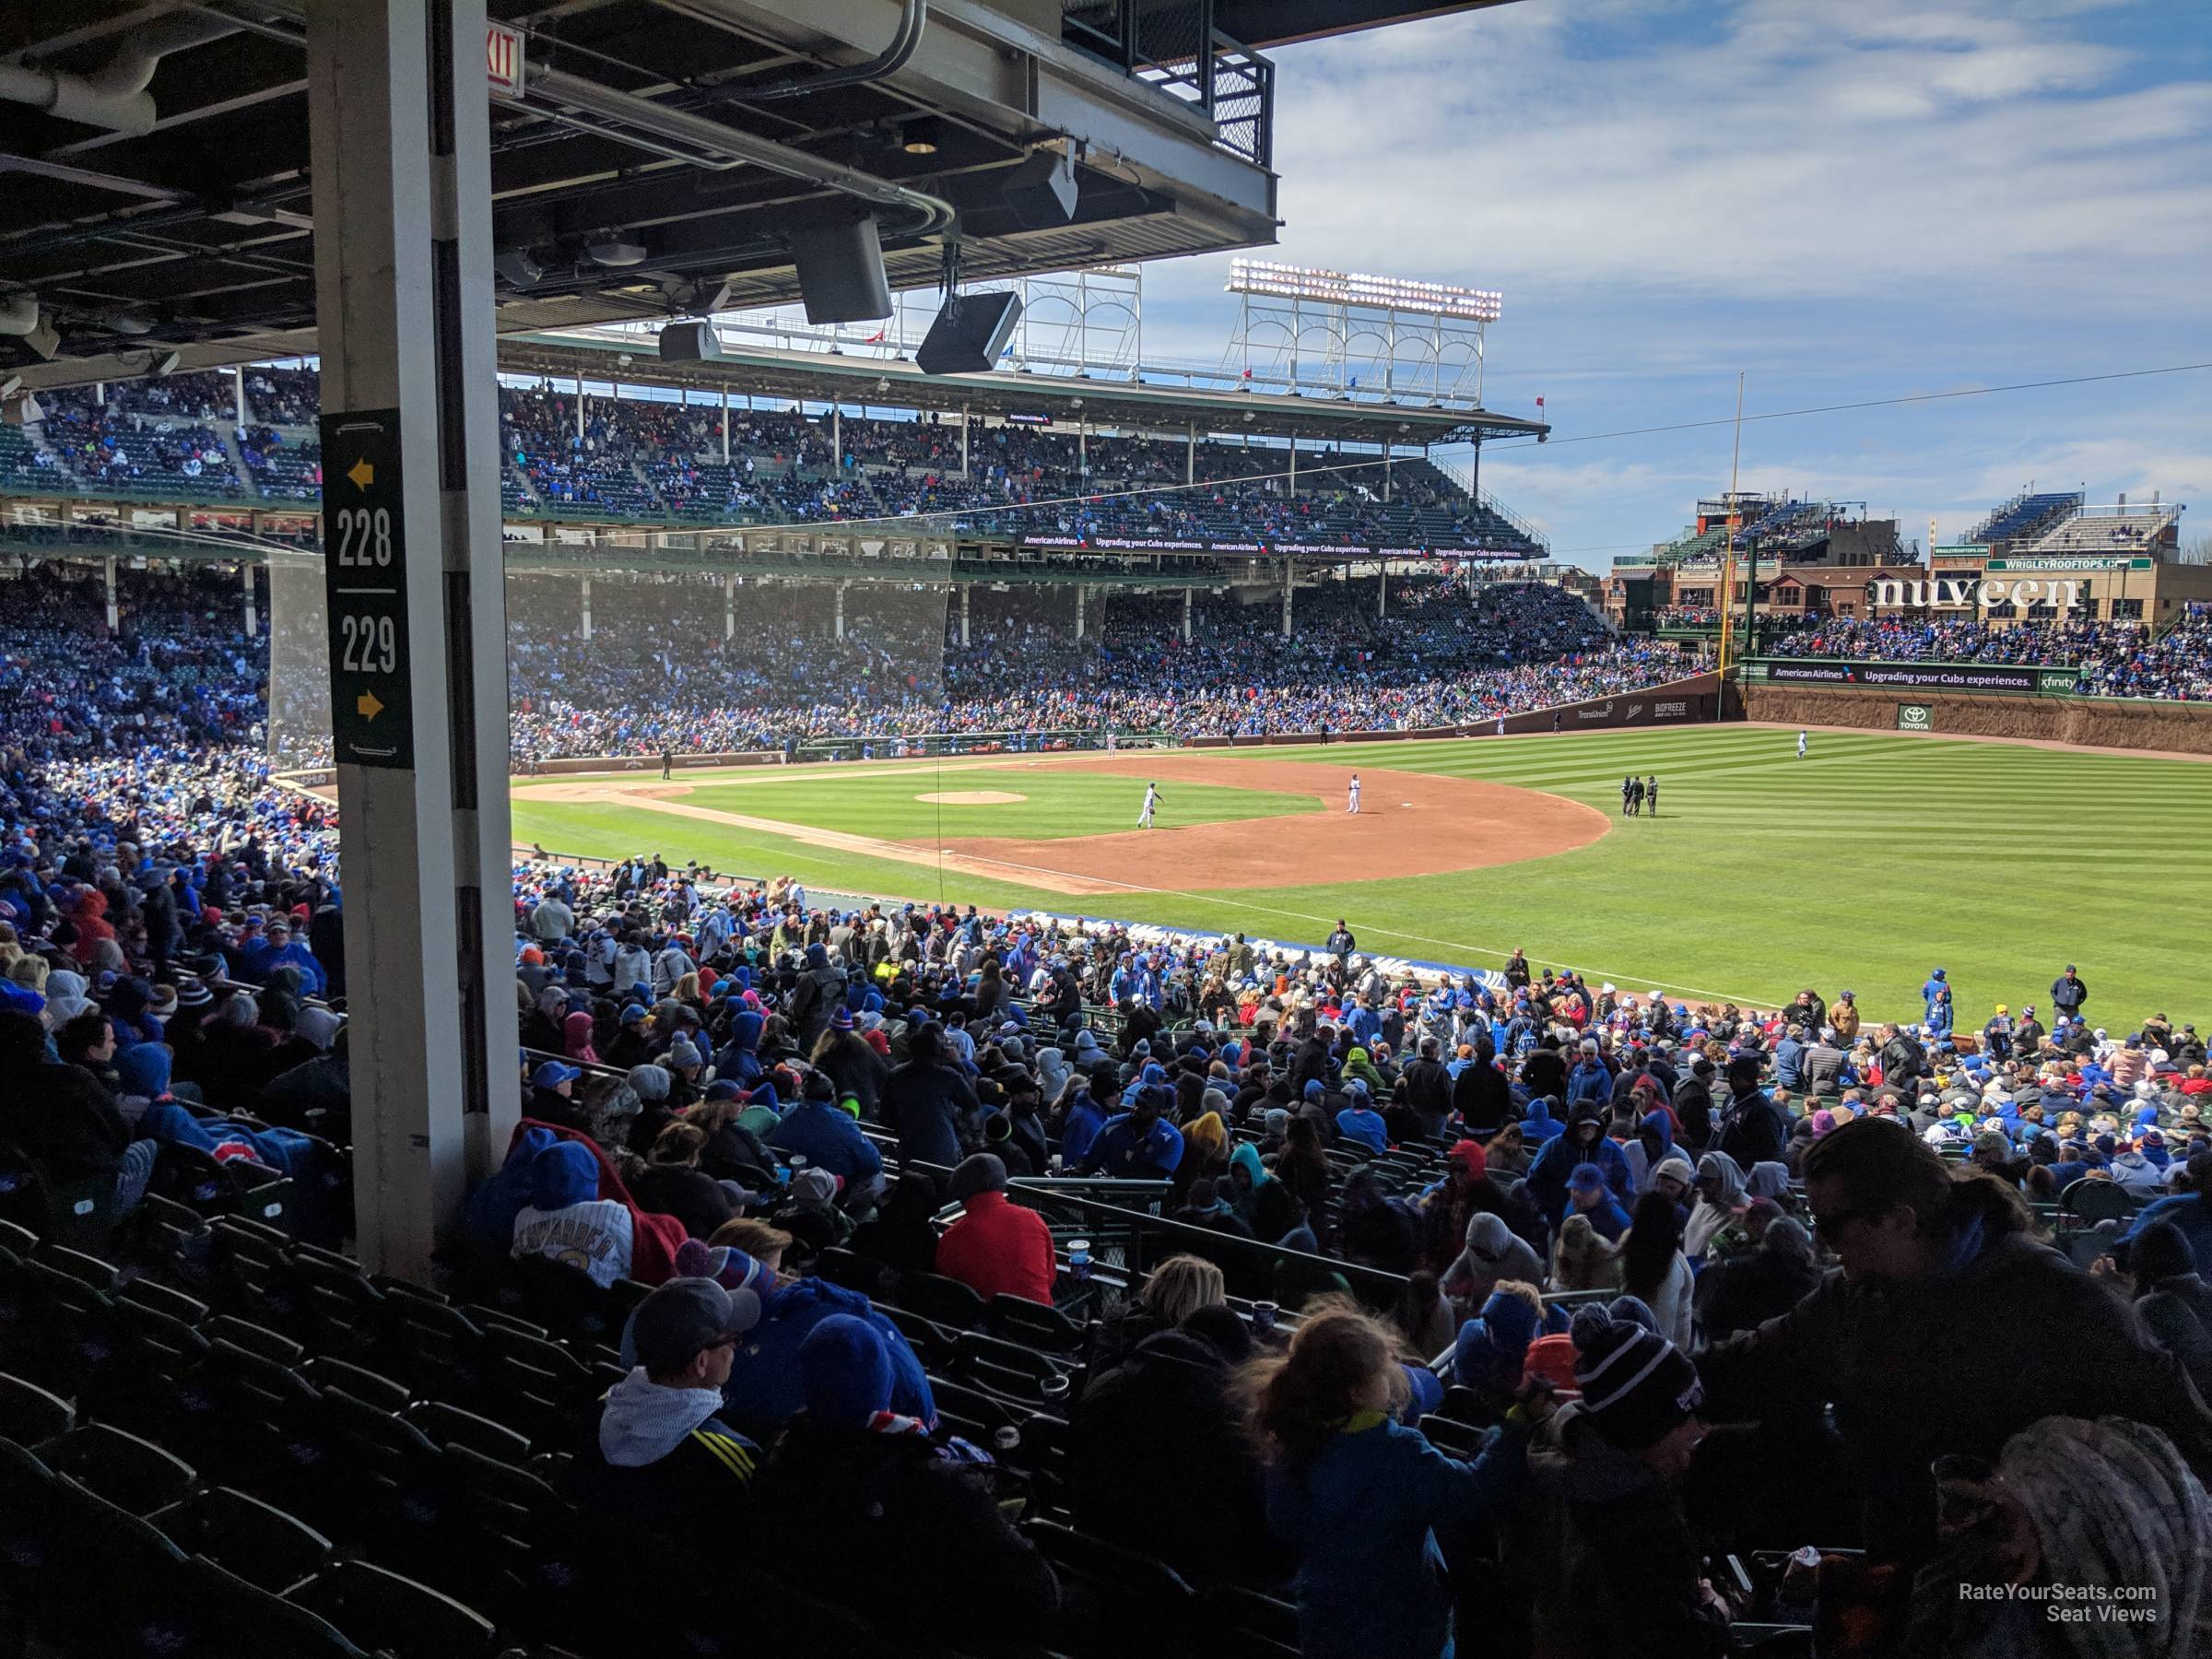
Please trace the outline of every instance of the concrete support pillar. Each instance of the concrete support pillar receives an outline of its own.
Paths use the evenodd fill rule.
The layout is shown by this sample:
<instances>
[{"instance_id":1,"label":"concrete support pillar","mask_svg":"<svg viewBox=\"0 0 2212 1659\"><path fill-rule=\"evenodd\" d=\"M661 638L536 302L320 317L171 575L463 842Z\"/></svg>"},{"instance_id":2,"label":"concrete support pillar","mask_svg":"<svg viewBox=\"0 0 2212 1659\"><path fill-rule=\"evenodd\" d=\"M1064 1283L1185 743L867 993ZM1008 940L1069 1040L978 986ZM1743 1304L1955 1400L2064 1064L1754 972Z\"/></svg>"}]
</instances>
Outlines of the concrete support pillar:
<instances>
[{"instance_id":1,"label":"concrete support pillar","mask_svg":"<svg viewBox=\"0 0 2212 1659\"><path fill-rule=\"evenodd\" d=\"M103 559L106 606L106 624L111 637L120 632L120 618L117 594L118 564L116 558L110 556Z\"/></svg>"},{"instance_id":2,"label":"concrete support pillar","mask_svg":"<svg viewBox=\"0 0 2212 1659\"><path fill-rule=\"evenodd\" d=\"M1292 440L1289 451L1288 487L1287 495L1296 495L1298 455L1295 439Z\"/></svg>"},{"instance_id":3,"label":"concrete support pillar","mask_svg":"<svg viewBox=\"0 0 2212 1659\"><path fill-rule=\"evenodd\" d=\"M592 580L587 574L580 580L580 638L587 642L593 636L593 625L591 603L592 595Z\"/></svg>"},{"instance_id":4,"label":"concrete support pillar","mask_svg":"<svg viewBox=\"0 0 2212 1659\"><path fill-rule=\"evenodd\" d=\"M841 438L841 406L832 405L832 472L841 474L843 458Z\"/></svg>"},{"instance_id":5,"label":"concrete support pillar","mask_svg":"<svg viewBox=\"0 0 2212 1659\"><path fill-rule=\"evenodd\" d=\"M734 639L735 625L735 576L725 575L724 583L724 643Z\"/></svg>"},{"instance_id":6,"label":"concrete support pillar","mask_svg":"<svg viewBox=\"0 0 2212 1659\"><path fill-rule=\"evenodd\" d=\"M249 641L258 633L258 623L254 565L250 561L241 563L241 569L244 631Z\"/></svg>"},{"instance_id":7,"label":"concrete support pillar","mask_svg":"<svg viewBox=\"0 0 2212 1659\"><path fill-rule=\"evenodd\" d=\"M1377 614L1378 619L1387 616L1387 567L1384 563L1378 566L1378 583Z\"/></svg>"},{"instance_id":8,"label":"concrete support pillar","mask_svg":"<svg viewBox=\"0 0 2212 1659\"><path fill-rule=\"evenodd\" d=\"M842 641L846 633L845 597L849 582L840 581L835 586L834 632L836 640Z\"/></svg>"},{"instance_id":9,"label":"concrete support pillar","mask_svg":"<svg viewBox=\"0 0 2212 1659\"><path fill-rule=\"evenodd\" d=\"M248 424L248 418L242 366L233 367L231 371L235 424L241 428Z\"/></svg>"},{"instance_id":10,"label":"concrete support pillar","mask_svg":"<svg viewBox=\"0 0 2212 1659\"><path fill-rule=\"evenodd\" d=\"M432 1249L457 1225L467 1183L502 1159L520 1108L512 958L508 738L488 104L484 82L485 0L308 0L307 49L327 526L349 514L331 546L355 558L326 557L337 793L342 818L358 1253L366 1268L429 1282Z\"/></svg>"},{"instance_id":11,"label":"concrete support pillar","mask_svg":"<svg viewBox=\"0 0 2212 1659\"><path fill-rule=\"evenodd\" d=\"M1386 442L1383 451L1383 501L1388 504L1392 500L1392 445Z\"/></svg>"},{"instance_id":12,"label":"concrete support pillar","mask_svg":"<svg viewBox=\"0 0 2212 1659\"><path fill-rule=\"evenodd\" d=\"M1188 424L1186 430L1186 486L1195 484L1195 429L1194 421Z\"/></svg>"},{"instance_id":13,"label":"concrete support pillar","mask_svg":"<svg viewBox=\"0 0 2212 1659\"><path fill-rule=\"evenodd\" d=\"M1088 418L1078 418L1078 477L1087 480L1088 477L1087 446Z\"/></svg>"},{"instance_id":14,"label":"concrete support pillar","mask_svg":"<svg viewBox=\"0 0 2212 1659\"><path fill-rule=\"evenodd\" d=\"M1079 641L1085 637L1087 588L1079 582L1076 588L1075 637Z\"/></svg>"},{"instance_id":15,"label":"concrete support pillar","mask_svg":"<svg viewBox=\"0 0 2212 1659\"><path fill-rule=\"evenodd\" d=\"M1182 611L1182 637L1186 644L1194 641L1194 589L1186 587L1183 592Z\"/></svg>"},{"instance_id":16,"label":"concrete support pillar","mask_svg":"<svg viewBox=\"0 0 2212 1659\"><path fill-rule=\"evenodd\" d=\"M1291 638L1293 630L1294 571L1291 560L1285 559L1283 578L1281 633L1284 639Z\"/></svg>"},{"instance_id":17,"label":"concrete support pillar","mask_svg":"<svg viewBox=\"0 0 2212 1659\"><path fill-rule=\"evenodd\" d=\"M581 440L584 434L585 414L585 401L584 383L580 374L577 379L576 420L576 437Z\"/></svg>"},{"instance_id":18,"label":"concrete support pillar","mask_svg":"<svg viewBox=\"0 0 2212 1659\"><path fill-rule=\"evenodd\" d=\"M959 638L960 646L965 649L971 645L971 583L961 583L959 587Z\"/></svg>"},{"instance_id":19,"label":"concrete support pillar","mask_svg":"<svg viewBox=\"0 0 2212 1659\"><path fill-rule=\"evenodd\" d=\"M960 413L960 473L963 479L971 477L971 453L970 413L964 406Z\"/></svg>"},{"instance_id":20,"label":"concrete support pillar","mask_svg":"<svg viewBox=\"0 0 2212 1659\"><path fill-rule=\"evenodd\" d=\"M729 394L725 384L721 390L721 460L726 465L730 461L731 456L730 442L730 421Z\"/></svg>"}]
</instances>

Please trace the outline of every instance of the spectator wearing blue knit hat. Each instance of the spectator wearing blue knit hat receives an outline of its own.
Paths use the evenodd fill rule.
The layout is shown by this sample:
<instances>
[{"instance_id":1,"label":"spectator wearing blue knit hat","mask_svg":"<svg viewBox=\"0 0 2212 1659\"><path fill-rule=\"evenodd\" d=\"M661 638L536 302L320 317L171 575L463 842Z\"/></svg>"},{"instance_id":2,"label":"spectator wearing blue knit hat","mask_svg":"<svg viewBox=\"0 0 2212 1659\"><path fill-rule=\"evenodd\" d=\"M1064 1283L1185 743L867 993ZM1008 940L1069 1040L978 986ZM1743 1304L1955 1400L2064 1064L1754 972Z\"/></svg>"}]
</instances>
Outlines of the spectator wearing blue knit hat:
<instances>
[{"instance_id":1,"label":"spectator wearing blue knit hat","mask_svg":"<svg viewBox=\"0 0 2212 1659\"><path fill-rule=\"evenodd\" d=\"M1618 1242L1630 1227L1630 1215L1613 1196L1602 1171L1596 1164L1587 1162L1576 1165L1568 1176L1568 1215L1582 1215L1589 1220L1594 1230L1608 1242Z\"/></svg>"},{"instance_id":2,"label":"spectator wearing blue knit hat","mask_svg":"<svg viewBox=\"0 0 2212 1659\"><path fill-rule=\"evenodd\" d=\"M869 1320L834 1313L811 1326L795 1352L804 1406L783 1432L756 1490L765 1512L775 1515L780 1569L805 1589L919 1642L994 1647L1039 1643L1048 1638L1058 1608L1058 1586L1050 1566L1000 1513L987 1474L971 1451L938 1444L924 1423L894 1410L895 1368L882 1334Z\"/></svg>"}]
</instances>

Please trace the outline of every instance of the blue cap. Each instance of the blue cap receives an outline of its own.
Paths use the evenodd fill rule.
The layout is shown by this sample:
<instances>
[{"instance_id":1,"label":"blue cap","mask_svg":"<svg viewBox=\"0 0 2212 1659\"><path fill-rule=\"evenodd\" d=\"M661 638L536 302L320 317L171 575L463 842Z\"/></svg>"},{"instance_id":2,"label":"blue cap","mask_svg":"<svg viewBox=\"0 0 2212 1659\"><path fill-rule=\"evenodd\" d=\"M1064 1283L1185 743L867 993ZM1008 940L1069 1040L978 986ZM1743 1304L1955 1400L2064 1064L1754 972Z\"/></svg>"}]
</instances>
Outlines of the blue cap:
<instances>
[{"instance_id":1,"label":"blue cap","mask_svg":"<svg viewBox=\"0 0 2212 1659\"><path fill-rule=\"evenodd\" d=\"M581 1070L558 1060L548 1059L539 1065L532 1074L534 1087L554 1088L564 1082L571 1082L582 1076Z\"/></svg>"},{"instance_id":2,"label":"blue cap","mask_svg":"<svg viewBox=\"0 0 2212 1659\"><path fill-rule=\"evenodd\" d=\"M1568 1179L1568 1186L1572 1189L1585 1191L1602 1189L1606 1184L1604 1174L1597 1165L1590 1163L1583 1163L1574 1166Z\"/></svg>"}]
</instances>

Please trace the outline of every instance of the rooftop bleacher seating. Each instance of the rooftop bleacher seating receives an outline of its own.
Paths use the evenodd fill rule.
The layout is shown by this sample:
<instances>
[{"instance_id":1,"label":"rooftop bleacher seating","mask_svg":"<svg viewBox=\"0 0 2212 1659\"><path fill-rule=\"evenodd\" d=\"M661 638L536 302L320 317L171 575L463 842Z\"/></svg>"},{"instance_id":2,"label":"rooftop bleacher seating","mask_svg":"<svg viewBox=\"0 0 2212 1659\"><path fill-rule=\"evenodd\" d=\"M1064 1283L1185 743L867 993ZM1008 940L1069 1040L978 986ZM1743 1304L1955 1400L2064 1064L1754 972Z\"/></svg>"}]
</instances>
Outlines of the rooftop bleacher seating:
<instances>
[{"instance_id":1,"label":"rooftop bleacher seating","mask_svg":"<svg viewBox=\"0 0 2212 1659\"><path fill-rule=\"evenodd\" d=\"M2084 498L2079 491L2065 492L2023 492L1994 511L1964 538L1967 543L1984 547L2011 542L2033 542L2063 516L2080 509Z\"/></svg>"}]
</instances>

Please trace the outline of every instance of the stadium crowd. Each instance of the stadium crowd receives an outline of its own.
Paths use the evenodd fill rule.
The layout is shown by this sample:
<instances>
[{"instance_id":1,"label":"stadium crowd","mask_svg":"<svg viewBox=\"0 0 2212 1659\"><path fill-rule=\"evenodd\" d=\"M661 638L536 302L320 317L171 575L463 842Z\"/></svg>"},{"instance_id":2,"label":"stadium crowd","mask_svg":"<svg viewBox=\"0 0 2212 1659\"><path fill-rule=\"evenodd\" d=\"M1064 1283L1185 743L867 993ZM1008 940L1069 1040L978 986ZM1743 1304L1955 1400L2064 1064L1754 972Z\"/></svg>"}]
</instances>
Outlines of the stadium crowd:
<instances>
[{"instance_id":1,"label":"stadium crowd","mask_svg":"<svg viewBox=\"0 0 2212 1659\"><path fill-rule=\"evenodd\" d=\"M1192 640L1183 640L1181 597L1093 596L1084 638L1075 638L1072 592L973 595L968 646L945 594L855 585L845 597L845 637L836 638L829 586L749 587L741 597L738 634L725 644L716 586L594 582L593 638L581 638L574 584L552 579L511 584L511 681L517 757L722 751L849 737L876 738L888 753L920 734L1125 732L1250 735L1290 731L1406 729L1488 722L1506 714L1656 684L1690 671L1692 661L1671 643L1614 639L1580 600L1557 587L1440 577L1393 579L1389 615L1377 617L1371 582L1328 582L1297 594L1293 635L1282 636L1280 606L1205 594L1194 602Z\"/></svg>"},{"instance_id":2,"label":"stadium crowd","mask_svg":"<svg viewBox=\"0 0 2212 1659\"><path fill-rule=\"evenodd\" d=\"M1401 459L1387 474L1379 458L1301 449L1302 489L1288 488L1288 454L1278 447L1073 433L1062 428L971 424L966 467L957 422L732 408L725 445L720 407L635 395L583 394L544 382L500 388L503 507L514 516L689 523L839 523L921 520L935 534L992 531L1006 535L1411 546L1473 546L1531 556L1540 549L1529 533L1420 459ZM76 481L90 492L213 501L312 500L319 476L316 375L307 369L245 370L241 385L219 371L41 394L38 441L28 452L26 482Z\"/></svg>"},{"instance_id":3,"label":"stadium crowd","mask_svg":"<svg viewBox=\"0 0 2212 1659\"><path fill-rule=\"evenodd\" d=\"M601 1339L623 1358L552 1471L579 1520L678 1552L735 1514L754 1528L756 1567L862 1618L957 1650L1116 1645L1099 1587L1162 1564L1191 1586L1289 1602L1297 1652L1441 1658L1459 1641L1506 1655L1721 1655L1751 1626L1816 1621L1867 1653L2192 1654L2210 1634L2212 1149L2205 1040L2163 1011L2100 1011L2092 953L1972 1026L1939 969L1912 1026L1866 1019L1848 989L1770 1009L1691 1005L1512 960L1497 977L1385 974L1346 927L1321 951L1265 953L1240 936L1160 941L948 906L822 906L794 881L730 888L643 855L601 869L525 859L513 871L521 1129L461 1220L450 1288L465 1298L532 1266L627 1298ZM229 584L134 577L120 637L106 639L93 583L22 577L0 633L0 1157L56 1188L87 1194L126 1242L229 1178L292 1182L299 1238L342 1248L351 1105L337 835L324 807L265 783L258 646L234 632ZM1558 638L1546 590L1439 588L1368 632L1365 696L1423 698L1474 604L1506 656ZM912 1304L925 1290L948 1318L956 1295L1077 1333L1065 1363L1031 1351L1034 1404L993 1430L1021 1375L989 1359L947 1374L958 1341ZM1181 1252L1079 1255L1030 1182L1076 1174L1118 1182ZM2085 1650L2041 1612L2065 1589L2141 1595L2154 1615ZM1109 697L1177 665L1142 620L1107 616L1095 667ZM1200 649L1248 665L1261 638L1208 632ZM1091 1553L1007 1514L1025 1508L1079 1528ZM1053 621L1009 608L1002 651ZM32 1341L0 1357L77 1373ZM371 1371L406 1359L375 1345L347 1350ZM1285 679L1269 706L1324 698Z\"/></svg>"},{"instance_id":4,"label":"stadium crowd","mask_svg":"<svg viewBox=\"0 0 2212 1659\"><path fill-rule=\"evenodd\" d=\"M2077 668L2081 694L2203 700L2212 697L2212 606L2191 605L2181 618L2154 640L2145 629L2083 619L2032 621L1999 626L1970 618L1945 620L1832 618L1774 639L1765 647L1772 655L2064 665Z\"/></svg>"}]
</instances>

